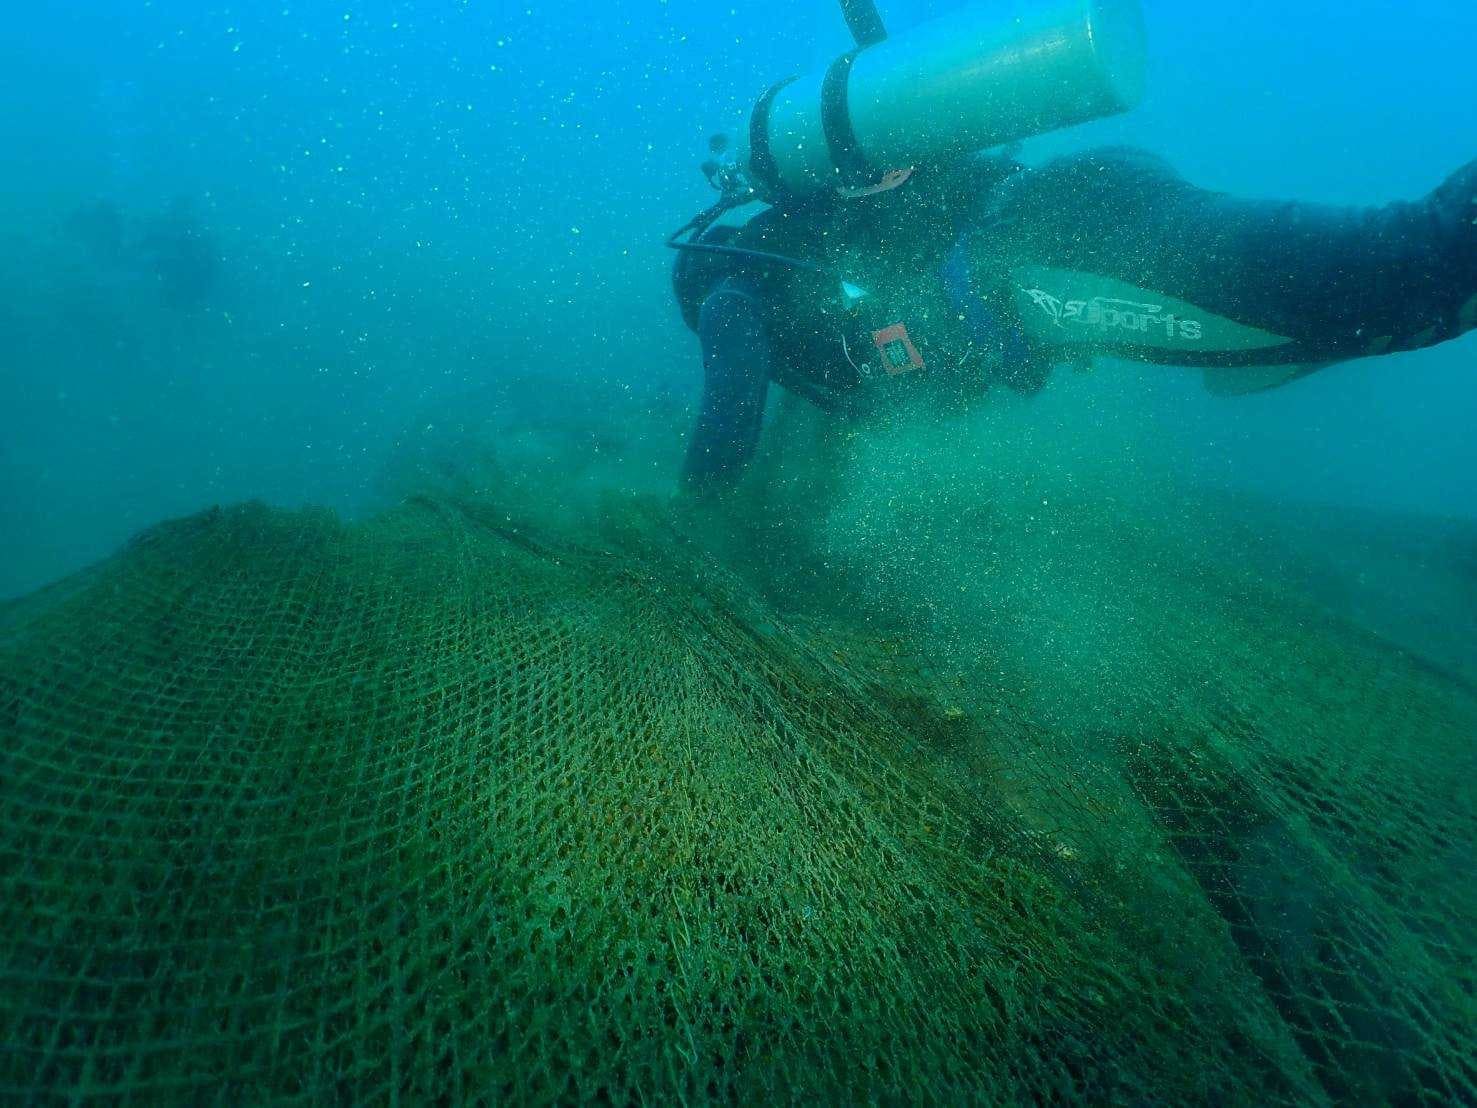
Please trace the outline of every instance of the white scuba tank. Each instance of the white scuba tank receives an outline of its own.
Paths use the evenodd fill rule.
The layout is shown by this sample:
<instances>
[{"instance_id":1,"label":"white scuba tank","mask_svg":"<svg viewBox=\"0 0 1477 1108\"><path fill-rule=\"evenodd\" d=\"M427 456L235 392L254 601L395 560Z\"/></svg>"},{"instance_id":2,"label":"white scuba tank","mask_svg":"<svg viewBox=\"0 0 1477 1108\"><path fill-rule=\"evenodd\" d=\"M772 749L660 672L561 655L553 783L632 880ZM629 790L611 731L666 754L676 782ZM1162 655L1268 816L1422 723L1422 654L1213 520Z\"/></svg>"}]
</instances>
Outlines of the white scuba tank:
<instances>
[{"instance_id":1,"label":"white scuba tank","mask_svg":"<svg viewBox=\"0 0 1477 1108\"><path fill-rule=\"evenodd\" d=\"M756 104L734 158L753 190L768 199L838 186L866 186L890 172L942 156L979 150L1134 108L1142 96L1146 56L1144 22L1139 0L984 0L867 47L841 55L823 71L773 85Z\"/></svg>"}]
</instances>

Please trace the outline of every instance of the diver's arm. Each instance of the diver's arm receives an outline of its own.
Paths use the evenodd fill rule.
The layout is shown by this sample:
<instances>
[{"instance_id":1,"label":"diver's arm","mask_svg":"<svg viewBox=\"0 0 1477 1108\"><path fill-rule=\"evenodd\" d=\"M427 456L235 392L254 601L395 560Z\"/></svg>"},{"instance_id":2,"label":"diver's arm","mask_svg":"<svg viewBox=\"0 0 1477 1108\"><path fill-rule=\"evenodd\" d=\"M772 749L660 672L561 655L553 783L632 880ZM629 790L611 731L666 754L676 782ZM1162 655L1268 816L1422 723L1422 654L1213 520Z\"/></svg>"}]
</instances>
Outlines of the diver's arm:
<instances>
[{"instance_id":1,"label":"diver's arm","mask_svg":"<svg viewBox=\"0 0 1477 1108\"><path fill-rule=\"evenodd\" d=\"M734 485L750 461L758 443L771 371L771 352L758 291L741 281L729 280L713 291L702 304L698 332L702 344L705 382L700 414L689 441L681 481L683 492L698 494L717 492Z\"/></svg>"},{"instance_id":2,"label":"diver's arm","mask_svg":"<svg viewBox=\"0 0 1477 1108\"><path fill-rule=\"evenodd\" d=\"M1477 327L1477 163L1468 164L1422 200L1365 209L1307 203L1245 200L1191 186L1154 156L1117 149L1063 159L1011 181L993 214L1010 233L1009 257L998 268L1008 274L1016 311L1034 344L1063 356L1084 351L1172 364L1227 368L1324 363L1433 345Z\"/></svg>"},{"instance_id":3,"label":"diver's arm","mask_svg":"<svg viewBox=\"0 0 1477 1108\"><path fill-rule=\"evenodd\" d=\"M1224 269L1240 281L1235 304L1246 321L1291 337L1301 356L1332 360L1428 347L1452 339L1477 325L1477 161L1465 166L1423 199L1371 208L1348 208L1302 202L1260 203L1221 197L1190 202L1210 224L1220 223L1234 260Z\"/></svg>"}]
</instances>

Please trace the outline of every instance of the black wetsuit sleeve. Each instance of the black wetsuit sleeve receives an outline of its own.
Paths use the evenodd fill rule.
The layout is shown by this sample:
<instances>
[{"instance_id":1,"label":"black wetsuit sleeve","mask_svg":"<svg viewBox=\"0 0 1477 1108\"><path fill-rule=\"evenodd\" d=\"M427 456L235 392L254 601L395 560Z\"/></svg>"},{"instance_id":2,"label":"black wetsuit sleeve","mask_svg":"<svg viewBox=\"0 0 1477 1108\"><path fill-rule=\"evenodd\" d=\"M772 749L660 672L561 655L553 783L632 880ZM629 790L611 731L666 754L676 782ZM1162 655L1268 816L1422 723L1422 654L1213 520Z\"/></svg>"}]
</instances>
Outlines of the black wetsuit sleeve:
<instances>
[{"instance_id":1,"label":"black wetsuit sleeve","mask_svg":"<svg viewBox=\"0 0 1477 1108\"><path fill-rule=\"evenodd\" d=\"M1191 341L1134 346L1133 326L1149 337L1162 330L1166 312L1145 312L1135 299L1152 305L1153 294L1072 307L1070 290L1032 289L1036 300L1016 302L1023 317L1037 309L1055 317L1049 329L1035 319L1037 337L1088 347L1099 342L1111 352L1178 364L1257 365L1332 361L1438 344L1477 326L1477 161L1466 166L1419 201L1367 208L1241 199L1192 186L1151 154L1111 149L1059 160L1013 179L991 214L991 223L1010 243L1005 279L1022 272L1084 275L1083 286L1091 290L1094 276L1175 300L1208 314L1286 340L1252 349L1216 351Z\"/></svg>"},{"instance_id":2,"label":"black wetsuit sleeve","mask_svg":"<svg viewBox=\"0 0 1477 1108\"><path fill-rule=\"evenodd\" d=\"M758 443L772 367L772 354L759 292L745 282L729 279L708 295L702 305L697 333L701 339L705 380L700 412L689 442L681 482L683 490L692 493L711 492L734 485L750 461Z\"/></svg>"}]
</instances>

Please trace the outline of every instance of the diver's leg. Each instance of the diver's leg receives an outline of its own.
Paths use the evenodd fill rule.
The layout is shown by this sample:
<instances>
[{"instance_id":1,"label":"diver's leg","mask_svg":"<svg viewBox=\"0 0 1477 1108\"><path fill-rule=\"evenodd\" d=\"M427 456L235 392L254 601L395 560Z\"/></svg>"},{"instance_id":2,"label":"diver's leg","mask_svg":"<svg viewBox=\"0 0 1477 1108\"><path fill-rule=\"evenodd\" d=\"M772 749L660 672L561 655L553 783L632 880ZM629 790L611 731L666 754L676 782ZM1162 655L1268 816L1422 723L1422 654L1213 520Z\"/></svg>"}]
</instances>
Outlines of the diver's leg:
<instances>
[{"instance_id":1,"label":"diver's leg","mask_svg":"<svg viewBox=\"0 0 1477 1108\"><path fill-rule=\"evenodd\" d=\"M1326 362L1438 344L1477 326L1477 162L1468 165L1423 200L1363 210L1297 202L1248 201L1193 187L1151 155L1114 149L1061 160L1012 181L991 216L990 227L1010 241L1004 267L1010 274L1016 311L1035 342L1176 364L1238 366Z\"/></svg>"},{"instance_id":2,"label":"diver's leg","mask_svg":"<svg viewBox=\"0 0 1477 1108\"><path fill-rule=\"evenodd\" d=\"M763 306L755 290L741 281L729 280L710 293L702 305L698 330L703 352L705 383L700 413L689 442L681 482L684 491L698 493L710 491L733 485L750 461L758 443L771 369L771 350L763 316Z\"/></svg>"}]
</instances>

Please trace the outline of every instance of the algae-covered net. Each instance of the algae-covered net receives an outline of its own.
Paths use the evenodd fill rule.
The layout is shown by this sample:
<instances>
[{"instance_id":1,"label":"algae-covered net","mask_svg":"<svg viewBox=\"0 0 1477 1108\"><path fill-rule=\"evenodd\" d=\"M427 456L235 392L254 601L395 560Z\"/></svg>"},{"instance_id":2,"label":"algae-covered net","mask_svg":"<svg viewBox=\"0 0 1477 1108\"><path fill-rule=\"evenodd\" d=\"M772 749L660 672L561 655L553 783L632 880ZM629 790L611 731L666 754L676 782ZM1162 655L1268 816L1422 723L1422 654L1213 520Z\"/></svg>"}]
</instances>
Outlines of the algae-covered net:
<instances>
[{"instance_id":1,"label":"algae-covered net","mask_svg":"<svg viewBox=\"0 0 1477 1108\"><path fill-rule=\"evenodd\" d=\"M1183 567L1173 602L1132 585L1154 558L1118 532L1041 535L1042 550L1078 542L1083 563L1126 565L1113 619L1143 636L1139 652L1115 710L1052 724L1003 646L967 681L890 618L844 620L790 607L715 561L656 509L612 504L602 525L575 536L476 501L421 496L361 522L247 504L151 528L107 563L0 612L0 1097L114 1101L801 1101L1448 1102L1475 1099L1474 695L1470 685L1250 577ZM1044 611L1015 628L1050 626Z\"/></svg>"}]
</instances>

